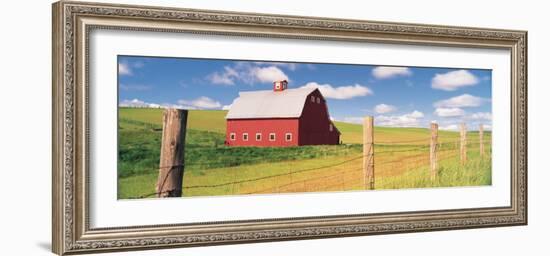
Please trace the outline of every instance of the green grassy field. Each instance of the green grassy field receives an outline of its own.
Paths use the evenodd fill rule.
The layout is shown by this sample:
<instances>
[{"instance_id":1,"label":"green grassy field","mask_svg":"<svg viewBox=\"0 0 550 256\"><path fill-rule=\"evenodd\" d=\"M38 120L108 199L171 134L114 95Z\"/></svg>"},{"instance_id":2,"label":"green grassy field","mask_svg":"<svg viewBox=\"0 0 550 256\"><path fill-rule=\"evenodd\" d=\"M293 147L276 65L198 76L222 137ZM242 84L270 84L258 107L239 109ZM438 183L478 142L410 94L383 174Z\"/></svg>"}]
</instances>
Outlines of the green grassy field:
<instances>
[{"instance_id":1,"label":"green grassy field","mask_svg":"<svg viewBox=\"0 0 550 256\"><path fill-rule=\"evenodd\" d=\"M188 126L186 137L184 185L183 196L226 195L239 194L297 192L351 190L359 190L363 188L362 169L362 125L337 122L335 124L342 134L343 145L308 146L283 148L229 147L224 146L225 118L226 111L201 111L189 111ZM438 179L431 182L428 169L429 130L420 128L397 128L375 127L375 189L386 189L491 185L490 132L486 132L486 157L480 159L479 155L478 133L468 132L468 161L465 166L461 166L458 159L458 132L439 131L440 143ZM119 112L119 144L118 195L119 199L136 198L153 194L157 178L160 149L162 109L143 109L121 108Z\"/></svg>"}]
</instances>

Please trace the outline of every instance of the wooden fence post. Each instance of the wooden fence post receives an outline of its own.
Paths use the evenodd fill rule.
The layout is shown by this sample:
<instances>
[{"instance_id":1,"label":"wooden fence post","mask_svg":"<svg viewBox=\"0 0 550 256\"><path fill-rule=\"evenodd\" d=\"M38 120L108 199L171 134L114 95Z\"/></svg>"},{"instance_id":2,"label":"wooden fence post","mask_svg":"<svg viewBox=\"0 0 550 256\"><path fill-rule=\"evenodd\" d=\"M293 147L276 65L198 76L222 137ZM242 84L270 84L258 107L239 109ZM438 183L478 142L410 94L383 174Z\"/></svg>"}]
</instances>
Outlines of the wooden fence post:
<instances>
[{"instance_id":1,"label":"wooden fence post","mask_svg":"<svg viewBox=\"0 0 550 256\"><path fill-rule=\"evenodd\" d=\"M483 137L484 135L483 124L480 124L479 127L479 138L480 148L479 146L480 153L480 157L483 158L484 156L484 144Z\"/></svg>"},{"instance_id":2,"label":"wooden fence post","mask_svg":"<svg viewBox=\"0 0 550 256\"><path fill-rule=\"evenodd\" d=\"M157 197L182 197L182 188L184 168L184 151L186 128L188 112L187 110L172 109L166 109L163 114L163 129L161 143L159 174L156 187Z\"/></svg>"},{"instance_id":3,"label":"wooden fence post","mask_svg":"<svg viewBox=\"0 0 550 256\"><path fill-rule=\"evenodd\" d=\"M461 123L460 128L460 155L461 165L465 165L467 160L467 152L466 145L467 141L466 136L467 134L466 127L465 123Z\"/></svg>"},{"instance_id":4,"label":"wooden fence post","mask_svg":"<svg viewBox=\"0 0 550 256\"><path fill-rule=\"evenodd\" d=\"M432 123L431 124L431 130L430 151L430 164L431 176L431 180L434 181L437 175L437 153L438 133L438 124L434 122Z\"/></svg>"},{"instance_id":5,"label":"wooden fence post","mask_svg":"<svg viewBox=\"0 0 550 256\"><path fill-rule=\"evenodd\" d=\"M374 151L373 120L373 116L368 116L364 118L363 129L363 161L364 181L365 189L370 190L374 190Z\"/></svg>"}]
</instances>

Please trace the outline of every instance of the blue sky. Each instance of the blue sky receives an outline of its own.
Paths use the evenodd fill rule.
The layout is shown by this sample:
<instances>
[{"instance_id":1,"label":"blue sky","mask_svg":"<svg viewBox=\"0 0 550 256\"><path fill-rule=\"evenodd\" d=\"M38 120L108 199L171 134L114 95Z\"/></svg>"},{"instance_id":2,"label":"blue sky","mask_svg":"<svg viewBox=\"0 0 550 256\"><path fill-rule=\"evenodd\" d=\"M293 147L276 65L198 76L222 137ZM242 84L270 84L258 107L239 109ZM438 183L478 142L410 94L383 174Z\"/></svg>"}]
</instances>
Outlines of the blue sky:
<instances>
[{"instance_id":1,"label":"blue sky","mask_svg":"<svg viewBox=\"0 0 550 256\"><path fill-rule=\"evenodd\" d=\"M428 127L431 121L439 122L441 129L456 130L459 123L465 122L470 130L476 129L482 123L486 129L491 129L491 70L412 67L398 67L366 65L323 64L220 60L204 59L118 56L119 106L152 107L173 107L191 109L228 109L240 91L271 90L273 81L285 79L289 80L289 88L310 87L318 87L327 101L332 120L356 123L364 116L371 115L375 117L375 125L399 127Z\"/></svg>"}]
</instances>

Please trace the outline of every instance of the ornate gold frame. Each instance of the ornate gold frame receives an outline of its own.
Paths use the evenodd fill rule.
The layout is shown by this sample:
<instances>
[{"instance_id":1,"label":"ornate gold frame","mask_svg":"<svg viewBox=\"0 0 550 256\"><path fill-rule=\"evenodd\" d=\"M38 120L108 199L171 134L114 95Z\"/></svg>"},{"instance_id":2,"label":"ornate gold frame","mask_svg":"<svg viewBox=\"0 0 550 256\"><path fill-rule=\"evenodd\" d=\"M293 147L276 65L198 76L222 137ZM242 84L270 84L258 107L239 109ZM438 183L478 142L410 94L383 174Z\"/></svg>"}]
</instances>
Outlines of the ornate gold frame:
<instances>
[{"instance_id":1,"label":"ornate gold frame","mask_svg":"<svg viewBox=\"0 0 550 256\"><path fill-rule=\"evenodd\" d=\"M60 254L205 245L363 235L518 225L527 225L527 31L518 31L351 20L198 10L72 2L61 1L53 4L53 185L53 252ZM108 29L198 33L248 36L391 43L507 49L511 51L511 114L511 205L507 207L351 215L341 216L325 216L279 219L221 222L213 223L91 229L88 220L88 194L87 190L88 160L88 33L94 29Z\"/></svg>"}]
</instances>

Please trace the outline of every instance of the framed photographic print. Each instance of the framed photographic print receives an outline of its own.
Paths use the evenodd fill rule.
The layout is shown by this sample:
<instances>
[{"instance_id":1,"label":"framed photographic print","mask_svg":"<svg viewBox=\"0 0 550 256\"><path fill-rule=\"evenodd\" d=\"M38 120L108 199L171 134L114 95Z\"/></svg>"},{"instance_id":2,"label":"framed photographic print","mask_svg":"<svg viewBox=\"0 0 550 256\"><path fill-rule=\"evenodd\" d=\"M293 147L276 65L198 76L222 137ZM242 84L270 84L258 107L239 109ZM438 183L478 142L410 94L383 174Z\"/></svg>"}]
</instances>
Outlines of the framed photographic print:
<instances>
[{"instance_id":1,"label":"framed photographic print","mask_svg":"<svg viewBox=\"0 0 550 256\"><path fill-rule=\"evenodd\" d=\"M489 227L527 224L527 96L526 31L519 31L304 17L60 1L53 5L53 252L63 254L314 238Z\"/></svg>"}]
</instances>

